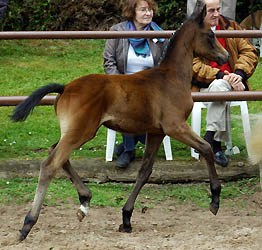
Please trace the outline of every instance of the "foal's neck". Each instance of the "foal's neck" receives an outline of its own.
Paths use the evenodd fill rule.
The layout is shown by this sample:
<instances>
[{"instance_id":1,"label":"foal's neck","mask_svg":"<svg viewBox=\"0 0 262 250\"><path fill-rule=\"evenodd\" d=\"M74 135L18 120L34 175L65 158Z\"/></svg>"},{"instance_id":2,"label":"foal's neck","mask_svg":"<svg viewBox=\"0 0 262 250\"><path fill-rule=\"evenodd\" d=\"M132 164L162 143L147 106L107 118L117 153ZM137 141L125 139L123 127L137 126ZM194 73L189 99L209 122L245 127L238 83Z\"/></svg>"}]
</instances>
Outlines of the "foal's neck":
<instances>
[{"instance_id":1,"label":"foal's neck","mask_svg":"<svg viewBox=\"0 0 262 250\"><path fill-rule=\"evenodd\" d=\"M190 22L184 25L178 32L173 39L171 39L171 43L166 53L165 57L159 66L167 70L169 74L173 75L177 78L181 78L184 82L187 81L191 85L192 75L192 67L194 46L194 28L189 25L195 25Z\"/></svg>"}]
</instances>

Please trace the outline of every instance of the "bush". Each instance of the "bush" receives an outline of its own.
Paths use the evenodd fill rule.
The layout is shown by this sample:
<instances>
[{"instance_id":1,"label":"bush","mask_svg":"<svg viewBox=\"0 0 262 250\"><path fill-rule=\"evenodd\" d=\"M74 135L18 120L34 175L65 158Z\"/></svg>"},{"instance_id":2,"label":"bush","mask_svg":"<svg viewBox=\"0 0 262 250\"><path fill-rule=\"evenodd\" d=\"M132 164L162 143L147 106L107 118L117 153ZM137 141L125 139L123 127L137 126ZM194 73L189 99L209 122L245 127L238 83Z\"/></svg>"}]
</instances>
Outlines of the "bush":
<instances>
[{"instance_id":1,"label":"bush","mask_svg":"<svg viewBox=\"0 0 262 250\"><path fill-rule=\"evenodd\" d=\"M175 30L175 29L179 28L184 21L186 17L186 13L187 9L186 5L187 1L180 1L160 0L155 1L157 2L159 8L159 12L158 13L154 19L163 29Z\"/></svg>"},{"instance_id":2,"label":"bush","mask_svg":"<svg viewBox=\"0 0 262 250\"><path fill-rule=\"evenodd\" d=\"M262 4L261 0L253 0L253 6L251 5L252 1L244 1L240 0L242 1L237 1L236 12L236 19L239 23L245 18L253 12L251 11L256 12L254 11L258 10L262 9Z\"/></svg>"},{"instance_id":3,"label":"bush","mask_svg":"<svg viewBox=\"0 0 262 250\"><path fill-rule=\"evenodd\" d=\"M51 30L107 30L114 24L120 21L121 17L121 8L118 7L121 5L119 0L76 0L72 1L64 0L60 0L56 7L56 12L58 13L58 17L55 23L47 27Z\"/></svg>"},{"instance_id":4,"label":"bush","mask_svg":"<svg viewBox=\"0 0 262 250\"><path fill-rule=\"evenodd\" d=\"M39 30L43 31L52 30L54 31L59 30L106 30L114 24L120 21L121 17L121 0L37 0L39 1L31 0L25 0L21 2L20 0L14 0L9 3L8 9L4 16L1 26L1 30L10 31L20 31Z\"/></svg>"},{"instance_id":5,"label":"bush","mask_svg":"<svg viewBox=\"0 0 262 250\"><path fill-rule=\"evenodd\" d=\"M0 30L11 31L31 31L38 30L42 31L47 30L53 31L60 30L108 30L112 25L121 21L122 0L36 0L13 0L9 2L8 9L4 15L3 19L0 26ZM163 29L177 29L184 22L186 15L186 7L187 1L169 0L156 0L159 8L159 12L154 19ZM254 0L253 6L250 5L250 1L240 0L237 3L236 20L240 22L253 11L261 8L261 0Z\"/></svg>"},{"instance_id":6,"label":"bush","mask_svg":"<svg viewBox=\"0 0 262 250\"><path fill-rule=\"evenodd\" d=\"M56 20L57 14L55 11L55 6L57 1L43 0L39 1L31 0L25 0L21 2L20 0L14 0L9 2L8 8L3 18L1 25L1 30L15 31L46 30L48 26Z\"/></svg>"}]
</instances>

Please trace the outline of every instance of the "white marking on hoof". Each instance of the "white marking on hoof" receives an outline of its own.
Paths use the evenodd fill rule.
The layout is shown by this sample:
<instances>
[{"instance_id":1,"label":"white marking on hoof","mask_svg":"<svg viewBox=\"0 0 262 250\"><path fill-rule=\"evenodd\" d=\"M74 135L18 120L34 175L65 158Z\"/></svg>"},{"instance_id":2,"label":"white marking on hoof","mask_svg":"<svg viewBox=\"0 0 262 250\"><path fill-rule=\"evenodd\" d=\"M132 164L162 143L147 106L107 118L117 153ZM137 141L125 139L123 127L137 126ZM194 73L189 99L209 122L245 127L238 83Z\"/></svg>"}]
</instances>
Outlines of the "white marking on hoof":
<instances>
[{"instance_id":1,"label":"white marking on hoof","mask_svg":"<svg viewBox=\"0 0 262 250\"><path fill-rule=\"evenodd\" d=\"M88 211L88 207L86 207L82 205L81 204L80 209L87 217Z\"/></svg>"}]
</instances>

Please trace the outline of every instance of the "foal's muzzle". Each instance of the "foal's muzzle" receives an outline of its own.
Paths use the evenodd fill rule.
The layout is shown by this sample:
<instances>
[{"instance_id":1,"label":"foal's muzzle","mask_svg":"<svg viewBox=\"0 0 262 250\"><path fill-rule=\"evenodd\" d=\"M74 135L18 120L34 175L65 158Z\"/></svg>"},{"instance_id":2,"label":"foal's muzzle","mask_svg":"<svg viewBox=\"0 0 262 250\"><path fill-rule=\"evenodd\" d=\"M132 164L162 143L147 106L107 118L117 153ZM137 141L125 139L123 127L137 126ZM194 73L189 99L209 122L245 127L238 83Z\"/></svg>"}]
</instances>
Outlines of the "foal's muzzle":
<instances>
[{"instance_id":1,"label":"foal's muzzle","mask_svg":"<svg viewBox=\"0 0 262 250\"><path fill-rule=\"evenodd\" d=\"M218 63L220 66L226 63L229 59L229 53L225 50L223 54L222 52L219 56Z\"/></svg>"}]
</instances>

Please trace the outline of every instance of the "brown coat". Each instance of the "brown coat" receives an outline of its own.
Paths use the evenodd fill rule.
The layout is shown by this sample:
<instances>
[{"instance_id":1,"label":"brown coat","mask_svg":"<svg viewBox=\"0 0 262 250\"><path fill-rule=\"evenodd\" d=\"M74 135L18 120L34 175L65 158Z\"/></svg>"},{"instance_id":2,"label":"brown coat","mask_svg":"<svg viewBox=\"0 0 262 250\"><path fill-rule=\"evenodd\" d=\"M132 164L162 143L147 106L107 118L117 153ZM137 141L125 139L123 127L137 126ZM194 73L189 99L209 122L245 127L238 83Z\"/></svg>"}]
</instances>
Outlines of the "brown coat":
<instances>
[{"instance_id":1,"label":"brown coat","mask_svg":"<svg viewBox=\"0 0 262 250\"><path fill-rule=\"evenodd\" d=\"M246 86L246 90L250 90L246 80L253 74L257 65L258 61L257 51L256 51L255 47L251 44L247 38L225 38L226 42L226 50L230 53L229 63L231 70L236 73L242 76L243 82ZM223 78L224 74L219 69L210 67L210 62L199 57L195 57L193 61L193 72L192 91L199 91L200 88L207 88L213 80ZM225 17L221 15L219 21L221 26L221 30L241 30L241 27L233 20Z\"/></svg>"}]
</instances>

